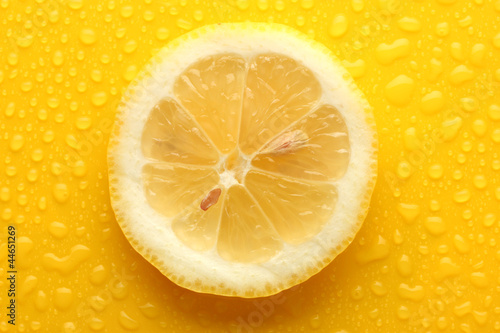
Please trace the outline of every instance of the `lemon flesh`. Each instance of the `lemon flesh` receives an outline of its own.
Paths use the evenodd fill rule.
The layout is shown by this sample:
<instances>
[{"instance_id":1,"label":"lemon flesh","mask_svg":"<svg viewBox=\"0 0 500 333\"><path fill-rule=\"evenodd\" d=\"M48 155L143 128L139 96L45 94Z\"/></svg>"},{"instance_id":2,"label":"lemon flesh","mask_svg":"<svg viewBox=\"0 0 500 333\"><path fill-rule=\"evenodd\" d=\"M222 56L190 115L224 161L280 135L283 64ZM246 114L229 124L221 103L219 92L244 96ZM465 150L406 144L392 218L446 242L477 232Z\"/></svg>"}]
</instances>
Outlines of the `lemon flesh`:
<instances>
[{"instance_id":1,"label":"lemon flesh","mask_svg":"<svg viewBox=\"0 0 500 333\"><path fill-rule=\"evenodd\" d=\"M364 218L375 180L376 170L376 133L369 105L327 49L285 26L264 24L225 24L202 28L169 44L142 73L125 96L110 145L109 158L112 201L120 225L135 248L174 282L197 291L233 296L254 297L272 294L305 280L329 263L353 238Z\"/></svg>"}]
</instances>

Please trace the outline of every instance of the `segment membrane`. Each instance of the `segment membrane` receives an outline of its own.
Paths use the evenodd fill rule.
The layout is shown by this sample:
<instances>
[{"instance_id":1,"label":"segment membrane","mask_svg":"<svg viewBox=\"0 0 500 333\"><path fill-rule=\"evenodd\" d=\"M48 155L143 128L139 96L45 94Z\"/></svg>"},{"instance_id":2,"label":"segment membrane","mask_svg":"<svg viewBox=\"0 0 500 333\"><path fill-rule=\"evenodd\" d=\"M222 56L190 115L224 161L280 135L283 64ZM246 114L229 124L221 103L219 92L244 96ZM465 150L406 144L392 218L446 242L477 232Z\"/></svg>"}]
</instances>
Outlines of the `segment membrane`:
<instances>
[{"instance_id":1,"label":"segment membrane","mask_svg":"<svg viewBox=\"0 0 500 333\"><path fill-rule=\"evenodd\" d=\"M141 145L142 151L145 157L157 161L201 165L213 165L218 162L219 157L218 152L207 139L194 122L181 108L176 102L170 99L164 99L157 104L152 110L144 127L142 136Z\"/></svg>"},{"instance_id":2,"label":"segment membrane","mask_svg":"<svg viewBox=\"0 0 500 333\"><path fill-rule=\"evenodd\" d=\"M250 63L243 102L239 143L242 152L249 155L259 149L270 139L286 127L310 111L321 95L321 86L310 70L288 57L277 54L264 54L256 57Z\"/></svg>"},{"instance_id":3,"label":"segment membrane","mask_svg":"<svg viewBox=\"0 0 500 333\"><path fill-rule=\"evenodd\" d=\"M306 180L329 181L341 178L347 170L350 157L350 147L347 127L341 115L336 108L328 105L323 105L273 140L260 151L252 161L252 165L264 170Z\"/></svg>"},{"instance_id":4,"label":"segment membrane","mask_svg":"<svg viewBox=\"0 0 500 333\"><path fill-rule=\"evenodd\" d=\"M195 250L200 251L208 250L214 247L217 236L217 230L219 225L225 193L223 191L218 201L218 202L206 210L200 209L200 203L196 202L193 204L187 213L180 214L173 220L172 228L177 237L186 245Z\"/></svg>"},{"instance_id":5,"label":"segment membrane","mask_svg":"<svg viewBox=\"0 0 500 333\"><path fill-rule=\"evenodd\" d=\"M280 241L276 232L270 224L257 204L251 197L243 186L237 185L229 188L225 198L223 211L222 213L217 248L219 255L226 260L235 262L246 263L257 263L264 262L273 257L282 247L282 242Z\"/></svg>"},{"instance_id":6,"label":"segment membrane","mask_svg":"<svg viewBox=\"0 0 500 333\"><path fill-rule=\"evenodd\" d=\"M160 164L146 164L143 168L142 175L146 197L150 206L167 217L175 216L185 209L189 205L199 200L201 202L203 196L219 183L219 175L213 168L205 168L174 166L162 163Z\"/></svg>"},{"instance_id":7,"label":"segment membrane","mask_svg":"<svg viewBox=\"0 0 500 333\"><path fill-rule=\"evenodd\" d=\"M224 54L208 57L190 66L176 81L174 87L174 92L177 99L196 120L221 152L226 153L230 152L236 145L238 134L242 97L246 72L246 63L244 59L236 55Z\"/></svg>"},{"instance_id":8,"label":"segment membrane","mask_svg":"<svg viewBox=\"0 0 500 333\"><path fill-rule=\"evenodd\" d=\"M336 189L333 185L324 183L309 183L304 181L272 175L257 171L250 171L247 175L245 184L249 192L253 195L268 218L284 241L293 244L299 244L306 241L314 236L321 231L323 227L333 214L337 199L337 193Z\"/></svg>"}]
</instances>

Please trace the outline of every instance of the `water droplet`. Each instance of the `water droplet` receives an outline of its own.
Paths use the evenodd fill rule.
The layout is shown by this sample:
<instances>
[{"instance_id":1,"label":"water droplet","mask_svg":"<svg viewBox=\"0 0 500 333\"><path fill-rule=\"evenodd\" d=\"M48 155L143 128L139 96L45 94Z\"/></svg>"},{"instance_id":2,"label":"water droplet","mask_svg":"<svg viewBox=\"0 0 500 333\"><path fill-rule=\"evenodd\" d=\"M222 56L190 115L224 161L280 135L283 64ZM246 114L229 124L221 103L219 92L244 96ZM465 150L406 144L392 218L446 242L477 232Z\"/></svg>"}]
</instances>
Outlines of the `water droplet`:
<instances>
[{"instance_id":1,"label":"water droplet","mask_svg":"<svg viewBox=\"0 0 500 333\"><path fill-rule=\"evenodd\" d=\"M428 173L429 177L433 179L439 179L443 176L444 170L441 164L434 164L430 166L429 165Z\"/></svg>"},{"instance_id":2,"label":"water droplet","mask_svg":"<svg viewBox=\"0 0 500 333\"><path fill-rule=\"evenodd\" d=\"M374 243L361 248L357 254L356 253L356 258L357 262L361 264L365 264L374 261L383 259L387 257L390 252L390 248L388 243L380 234Z\"/></svg>"},{"instance_id":3,"label":"water droplet","mask_svg":"<svg viewBox=\"0 0 500 333\"><path fill-rule=\"evenodd\" d=\"M365 75L366 71L366 64L364 60L360 59L353 61L343 60L342 62L343 66L347 69L354 79L359 78Z\"/></svg>"},{"instance_id":4,"label":"water droplet","mask_svg":"<svg viewBox=\"0 0 500 333\"><path fill-rule=\"evenodd\" d=\"M97 37L96 33L93 29L89 28L83 28L80 32L79 36L80 40L83 44L89 45L93 44L97 41Z\"/></svg>"},{"instance_id":5,"label":"water droplet","mask_svg":"<svg viewBox=\"0 0 500 333\"><path fill-rule=\"evenodd\" d=\"M335 38L340 37L345 34L348 28L349 24L348 20L346 16L342 14L337 14L332 20L329 27L328 31L330 35L331 36Z\"/></svg>"},{"instance_id":6,"label":"water droplet","mask_svg":"<svg viewBox=\"0 0 500 333\"><path fill-rule=\"evenodd\" d=\"M36 181L38 178L38 171L35 169L31 169L27 172L26 176L29 182L36 182Z\"/></svg>"},{"instance_id":7,"label":"water droplet","mask_svg":"<svg viewBox=\"0 0 500 333\"><path fill-rule=\"evenodd\" d=\"M122 327L128 330L137 330L140 326L139 322L135 319L134 319L130 316L124 311L121 311L119 315L119 322Z\"/></svg>"},{"instance_id":8,"label":"water droplet","mask_svg":"<svg viewBox=\"0 0 500 333\"><path fill-rule=\"evenodd\" d=\"M102 320L96 317L92 317L94 318L90 318L88 324L90 328L94 331L99 331L103 330L105 326L105 322Z\"/></svg>"},{"instance_id":9,"label":"water droplet","mask_svg":"<svg viewBox=\"0 0 500 333\"><path fill-rule=\"evenodd\" d=\"M72 172L76 177L83 177L87 172L87 167L84 161L80 160L78 161L76 161L73 167Z\"/></svg>"},{"instance_id":10,"label":"water droplet","mask_svg":"<svg viewBox=\"0 0 500 333\"><path fill-rule=\"evenodd\" d=\"M409 309L405 306L401 305L402 306L399 306L397 310L397 314L398 318L402 320L406 320L410 317L411 313Z\"/></svg>"},{"instance_id":11,"label":"water droplet","mask_svg":"<svg viewBox=\"0 0 500 333\"><path fill-rule=\"evenodd\" d=\"M148 302L144 304L139 306L139 308L144 315L146 317L152 319L158 317L160 313L160 311L158 307Z\"/></svg>"},{"instance_id":12,"label":"water droplet","mask_svg":"<svg viewBox=\"0 0 500 333\"><path fill-rule=\"evenodd\" d=\"M170 35L170 31L166 28L165 27L161 27L156 30L156 34L155 34L157 39L161 41L165 41L169 36Z\"/></svg>"},{"instance_id":13,"label":"water droplet","mask_svg":"<svg viewBox=\"0 0 500 333\"><path fill-rule=\"evenodd\" d=\"M301 4L300 2L302 8L305 9L311 9L314 5L314 0L301 0Z\"/></svg>"},{"instance_id":14,"label":"water droplet","mask_svg":"<svg viewBox=\"0 0 500 333\"><path fill-rule=\"evenodd\" d=\"M464 316L472 311L472 305L470 301L466 301L461 304L455 306L453 310L454 314L459 317L463 317Z\"/></svg>"},{"instance_id":15,"label":"water droplet","mask_svg":"<svg viewBox=\"0 0 500 333\"><path fill-rule=\"evenodd\" d=\"M463 190L456 191L453 196L454 201L458 203L462 203L466 202L471 198L471 194L469 190L467 189L461 189Z\"/></svg>"},{"instance_id":16,"label":"water droplet","mask_svg":"<svg viewBox=\"0 0 500 333\"><path fill-rule=\"evenodd\" d=\"M71 289L63 287L56 289L54 295L54 306L60 310L67 310L71 305L73 301L73 294Z\"/></svg>"},{"instance_id":17,"label":"water droplet","mask_svg":"<svg viewBox=\"0 0 500 333\"><path fill-rule=\"evenodd\" d=\"M89 277L91 282L95 285L102 285L105 281L107 279L108 273L106 269L103 265L99 265L95 267L94 267L91 272Z\"/></svg>"},{"instance_id":18,"label":"water droplet","mask_svg":"<svg viewBox=\"0 0 500 333\"><path fill-rule=\"evenodd\" d=\"M120 15L124 18L130 18L133 14L134 10L133 6L129 5L125 5L121 7L120 11Z\"/></svg>"},{"instance_id":19,"label":"water droplet","mask_svg":"<svg viewBox=\"0 0 500 333\"><path fill-rule=\"evenodd\" d=\"M403 299L411 300L416 302L420 301L424 298L425 294L425 292L423 286L417 285L413 287L409 286L408 284L402 283L398 286L398 295Z\"/></svg>"},{"instance_id":20,"label":"water droplet","mask_svg":"<svg viewBox=\"0 0 500 333\"><path fill-rule=\"evenodd\" d=\"M423 113L428 114L434 114L442 110L445 104L445 99L443 96L442 92L438 91L432 91L422 97L420 106Z\"/></svg>"},{"instance_id":21,"label":"water droplet","mask_svg":"<svg viewBox=\"0 0 500 333\"><path fill-rule=\"evenodd\" d=\"M277 11L279 11L279 12L284 10L286 5L284 0L276 0L274 6Z\"/></svg>"},{"instance_id":22,"label":"water droplet","mask_svg":"<svg viewBox=\"0 0 500 333\"><path fill-rule=\"evenodd\" d=\"M182 18L179 18L176 23L179 28L186 30L191 30L193 26L192 22Z\"/></svg>"},{"instance_id":23,"label":"water droplet","mask_svg":"<svg viewBox=\"0 0 500 333\"><path fill-rule=\"evenodd\" d=\"M83 5L83 0L68 0L68 6L72 9L78 10L76 9L81 9Z\"/></svg>"},{"instance_id":24,"label":"water droplet","mask_svg":"<svg viewBox=\"0 0 500 333\"><path fill-rule=\"evenodd\" d=\"M478 43L473 46L471 51L470 58L472 64L476 66L483 66L484 64L484 60L486 53L486 48L484 44Z\"/></svg>"},{"instance_id":25,"label":"water droplet","mask_svg":"<svg viewBox=\"0 0 500 333\"><path fill-rule=\"evenodd\" d=\"M483 137L487 130L487 123L482 119L477 119L473 121L472 125L472 129L475 134L479 137Z\"/></svg>"},{"instance_id":26,"label":"water droplet","mask_svg":"<svg viewBox=\"0 0 500 333\"><path fill-rule=\"evenodd\" d=\"M409 163L405 161L401 161L398 165L396 172L399 178L403 179L407 179L411 176L412 172L412 168L410 164Z\"/></svg>"},{"instance_id":27,"label":"water droplet","mask_svg":"<svg viewBox=\"0 0 500 333\"><path fill-rule=\"evenodd\" d=\"M465 82L472 80L474 77L474 71L469 68L465 65L459 65L452 70L449 77L450 81L453 85L459 85Z\"/></svg>"},{"instance_id":28,"label":"water droplet","mask_svg":"<svg viewBox=\"0 0 500 333\"><path fill-rule=\"evenodd\" d=\"M55 133L53 131L49 130L45 132L44 133L42 139L44 143L49 143L53 141L55 137Z\"/></svg>"},{"instance_id":29,"label":"water droplet","mask_svg":"<svg viewBox=\"0 0 500 333\"><path fill-rule=\"evenodd\" d=\"M436 25L436 29L435 30L436 34L440 37L445 37L449 35L450 29L449 24L446 22L441 22Z\"/></svg>"},{"instance_id":30,"label":"water droplet","mask_svg":"<svg viewBox=\"0 0 500 333\"><path fill-rule=\"evenodd\" d=\"M473 181L474 186L478 189L482 189L486 188L487 184L487 180L485 176L481 174L479 174L474 176Z\"/></svg>"},{"instance_id":31,"label":"water droplet","mask_svg":"<svg viewBox=\"0 0 500 333\"><path fill-rule=\"evenodd\" d=\"M406 277L410 276L412 274L413 270L413 265L408 255L403 254L398 260L397 263L397 269L401 276Z\"/></svg>"},{"instance_id":32,"label":"water droplet","mask_svg":"<svg viewBox=\"0 0 500 333\"><path fill-rule=\"evenodd\" d=\"M48 229L49 233L53 236L59 239L63 238L67 235L68 231L68 229L66 225L60 222L54 221L49 224Z\"/></svg>"},{"instance_id":33,"label":"water droplet","mask_svg":"<svg viewBox=\"0 0 500 333\"><path fill-rule=\"evenodd\" d=\"M4 202L5 202L9 201L11 197L10 193L10 189L7 187L2 187L0 191L0 200Z\"/></svg>"},{"instance_id":34,"label":"water droplet","mask_svg":"<svg viewBox=\"0 0 500 333\"><path fill-rule=\"evenodd\" d=\"M453 240L454 245L458 252L461 253L466 253L470 251L470 243L464 238L461 235L455 234Z\"/></svg>"},{"instance_id":35,"label":"water droplet","mask_svg":"<svg viewBox=\"0 0 500 333\"><path fill-rule=\"evenodd\" d=\"M378 281L374 281L370 286L370 288L374 294L378 296L382 296L386 295L388 291L387 287L384 286L382 282Z\"/></svg>"},{"instance_id":36,"label":"water droplet","mask_svg":"<svg viewBox=\"0 0 500 333\"><path fill-rule=\"evenodd\" d=\"M320 328L322 322L319 314L314 314L316 315L311 316L309 320L309 324L311 328L316 329Z\"/></svg>"},{"instance_id":37,"label":"water droplet","mask_svg":"<svg viewBox=\"0 0 500 333\"><path fill-rule=\"evenodd\" d=\"M403 238L401 233L397 228L394 232L393 237L394 243L397 245L399 245L403 243Z\"/></svg>"},{"instance_id":38,"label":"water droplet","mask_svg":"<svg viewBox=\"0 0 500 333\"><path fill-rule=\"evenodd\" d=\"M42 160L44 156L43 150L38 148L39 149L34 149L31 154L31 158L34 162L38 162Z\"/></svg>"},{"instance_id":39,"label":"water droplet","mask_svg":"<svg viewBox=\"0 0 500 333\"><path fill-rule=\"evenodd\" d=\"M494 143L500 143L500 128L496 128L498 129L494 129L491 134L491 138Z\"/></svg>"},{"instance_id":40,"label":"water droplet","mask_svg":"<svg viewBox=\"0 0 500 333\"><path fill-rule=\"evenodd\" d=\"M12 151L15 152L19 151L24 145L25 141L24 136L23 136L20 134L17 134L13 135L10 141L9 146Z\"/></svg>"},{"instance_id":41,"label":"water droplet","mask_svg":"<svg viewBox=\"0 0 500 333\"><path fill-rule=\"evenodd\" d=\"M441 258L434 275L435 279L439 282L449 277L454 276L459 274L461 270L460 266L453 262L451 258L447 257L442 257L444 258Z\"/></svg>"},{"instance_id":42,"label":"water droplet","mask_svg":"<svg viewBox=\"0 0 500 333\"><path fill-rule=\"evenodd\" d=\"M416 18L410 17L404 17L398 20L398 25L401 30L408 32L417 32L421 30L422 25L420 21Z\"/></svg>"},{"instance_id":43,"label":"water droplet","mask_svg":"<svg viewBox=\"0 0 500 333\"><path fill-rule=\"evenodd\" d=\"M65 203L69 198L69 190L67 185L63 183L59 183L54 185L53 190L53 195L56 201L60 203Z\"/></svg>"},{"instance_id":44,"label":"water droplet","mask_svg":"<svg viewBox=\"0 0 500 333\"><path fill-rule=\"evenodd\" d=\"M351 3L352 8L354 12L360 12L364 9L365 5L364 0L352 0Z\"/></svg>"},{"instance_id":45,"label":"water droplet","mask_svg":"<svg viewBox=\"0 0 500 333\"><path fill-rule=\"evenodd\" d=\"M424 220L424 225L426 229L431 235L438 236L444 234L446 230L446 224L442 218L440 217L435 216L433 217L427 217L425 221Z\"/></svg>"},{"instance_id":46,"label":"water droplet","mask_svg":"<svg viewBox=\"0 0 500 333\"><path fill-rule=\"evenodd\" d=\"M49 301L47 296L43 290L39 290L36 295L34 305L35 303L35 308L40 311L46 311L49 306Z\"/></svg>"},{"instance_id":47,"label":"water droplet","mask_svg":"<svg viewBox=\"0 0 500 333\"><path fill-rule=\"evenodd\" d=\"M420 213L420 206L416 204L399 203L397 207L398 211L405 220L407 222L412 223L417 218Z\"/></svg>"},{"instance_id":48,"label":"water droplet","mask_svg":"<svg viewBox=\"0 0 500 333\"><path fill-rule=\"evenodd\" d=\"M53 55L52 57L52 61L55 66L60 66L63 64L64 60L64 56L61 50L56 50Z\"/></svg>"},{"instance_id":49,"label":"water droplet","mask_svg":"<svg viewBox=\"0 0 500 333\"><path fill-rule=\"evenodd\" d=\"M388 65L391 64L398 59L408 56L410 53L410 44L409 39L404 38L398 39L393 42L389 44L385 43L382 43L377 46L375 50L375 55L378 62L384 65Z\"/></svg>"},{"instance_id":50,"label":"water droplet","mask_svg":"<svg viewBox=\"0 0 500 333\"><path fill-rule=\"evenodd\" d=\"M104 105L107 101L107 97L108 99L106 92L102 91L98 91L100 92L95 92L91 97L91 101L94 106L98 107Z\"/></svg>"},{"instance_id":51,"label":"water droplet","mask_svg":"<svg viewBox=\"0 0 500 333\"><path fill-rule=\"evenodd\" d=\"M123 74L123 78L127 81L129 82L133 80L137 74L138 73L138 69L137 66L133 65L129 65L125 70Z\"/></svg>"},{"instance_id":52,"label":"water droplet","mask_svg":"<svg viewBox=\"0 0 500 333\"><path fill-rule=\"evenodd\" d=\"M91 78L94 82L101 82L103 77L102 71L98 69L93 69L90 74Z\"/></svg>"},{"instance_id":53,"label":"water droplet","mask_svg":"<svg viewBox=\"0 0 500 333\"><path fill-rule=\"evenodd\" d=\"M494 225L496 221L496 215L492 213L489 213L485 215L483 219L483 225L488 228Z\"/></svg>"},{"instance_id":54,"label":"water droplet","mask_svg":"<svg viewBox=\"0 0 500 333\"><path fill-rule=\"evenodd\" d=\"M155 13L154 12L150 10L145 10L147 11L144 11L143 15L143 19L147 22L149 22L153 20L155 15Z\"/></svg>"},{"instance_id":55,"label":"water droplet","mask_svg":"<svg viewBox=\"0 0 500 333\"><path fill-rule=\"evenodd\" d=\"M45 196L43 196L39 198L38 203L38 208L43 211L46 210L47 206L47 201Z\"/></svg>"},{"instance_id":56,"label":"water droplet","mask_svg":"<svg viewBox=\"0 0 500 333\"><path fill-rule=\"evenodd\" d=\"M136 41L134 40L129 40L131 41L127 41L123 47L123 51L128 54L132 53L136 50L138 45Z\"/></svg>"},{"instance_id":57,"label":"water droplet","mask_svg":"<svg viewBox=\"0 0 500 333\"><path fill-rule=\"evenodd\" d=\"M82 117L78 117L75 122L76 127L81 130L86 130L90 128L92 123L92 119L90 117L86 116L80 116Z\"/></svg>"},{"instance_id":58,"label":"water droplet","mask_svg":"<svg viewBox=\"0 0 500 333\"><path fill-rule=\"evenodd\" d=\"M493 37L493 43L494 47L500 49L500 33L497 34L497 35Z\"/></svg>"},{"instance_id":59,"label":"water droplet","mask_svg":"<svg viewBox=\"0 0 500 333\"><path fill-rule=\"evenodd\" d=\"M441 128L442 132L443 140L449 142L447 141L452 141L457 135L462 126L463 122L462 118L458 116L457 116L453 118L442 122Z\"/></svg>"},{"instance_id":60,"label":"water droplet","mask_svg":"<svg viewBox=\"0 0 500 333\"><path fill-rule=\"evenodd\" d=\"M411 127L406 130L405 130L403 138L404 144L406 149L411 150L415 150L420 148L421 147L421 143L417 136L415 127Z\"/></svg>"},{"instance_id":61,"label":"water droplet","mask_svg":"<svg viewBox=\"0 0 500 333\"><path fill-rule=\"evenodd\" d=\"M54 270L59 272L65 275L70 273L74 271L78 266L90 257L91 253L90 248L80 244L78 244L72 247L69 255L63 257L59 257L52 253L45 253L42 258L42 264L46 269L50 271Z\"/></svg>"},{"instance_id":62,"label":"water droplet","mask_svg":"<svg viewBox=\"0 0 500 333\"><path fill-rule=\"evenodd\" d=\"M411 100L413 93L415 84L413 79L405 75L399 75L387 84L385 88L385 94L388 100L393 104L399 106L403 106L408 104Z\"/></svg>"},{"instance_id":63,"label":"water droplet","mask_svg":"<svg viewBox=\"0 0 500 333\"><path fill-rule=\"evenodd\" d=\"M496 121L500 120L500 106L495 104L493 104L489 106L488 111L488 116L491 120Z\"/></svg>"},{"instance_id":64,"label":"water droplet","mask_svg":"<svg viewBox=\"0 0 500 333\"><path fill-rule=\"evenodd\" d=\"M356 285L351 291L351 296L354 300L358 300L362 299L364 295L364 291L362 287L360 285Z\"/></svg>"}]
</instances>

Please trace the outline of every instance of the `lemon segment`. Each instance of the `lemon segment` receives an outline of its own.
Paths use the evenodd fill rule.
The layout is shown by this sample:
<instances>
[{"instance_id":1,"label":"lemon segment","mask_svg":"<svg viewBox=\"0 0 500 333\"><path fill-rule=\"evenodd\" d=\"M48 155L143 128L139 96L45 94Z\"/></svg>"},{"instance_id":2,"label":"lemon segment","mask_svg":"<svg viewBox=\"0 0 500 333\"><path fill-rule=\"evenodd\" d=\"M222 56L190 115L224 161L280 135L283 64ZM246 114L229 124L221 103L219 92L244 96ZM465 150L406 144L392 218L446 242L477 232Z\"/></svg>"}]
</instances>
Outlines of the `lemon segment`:
<instances>
[{"instance_id":1,"label":"lemon segment","mask_svg":"<svg viewBox=\"0 0 500 333\"><path fill-rule=\"evenodd\" d=\"M144 156L150 159L157 161L202 165L213 165L218 161L219 156L216 150L193 120L187 113L183 111L177 103L171 99L166 99L161 101L153 107L145 125L142 135L141 145Z\"/></svg>"},{"instance_id":2,"label":"lemon segment","mask_svg":"<svg viewBox=\"0 0 500 333\"><path fill-rule=\"evenodd\" d=\"M311 71L291 58L278 54L264 54L254 57L249 65L242 110L239 146L243 153L252 154L286 127L307 113L319 100L321 93L321 86Z\"/></svg>"},{"instance_id":3,"label":"lemon segment","mask_svg":"<svg viewBox=\"0 0 500 333\"><path fill-rule=\"evenodd\" d=\"M242 57L228 54L207 57L189 67L176 81L174 87L175 97L196 120L222 153L227 153L234 149L237 140L244 82L246 74L245 61Z\"/></svg>"},{"instance_id":4,"label":"lemon segment","mask_svg":"<svg viewBox=\"0 0 500 333\"><path fill-rule=\"evenodd\" d=\"M245 185L257 201L267 217L270 220L280 236L285 242L292 244L300 244L316 235L324 226L333 214L337 198L337 192L335 186L331 184L325 183L316 184L290 178L286 178L257 171L251 171L247 174Z\"/></svg>"},{"instance_id":5,"label":"lemon segment","mask_svg":"<svg viewBox=\"0 0 500 333\"><path fill-rule=\"evenodd\" d=\"M253 166L269 171L292 177L311 180L324 181L340 179L345 173L349 164L350 154L349 136L346 125L341 114L333 106L323 105L316 110L299 121L285 132L261 149L252 161Z\"/></svg>"}]
</instances>

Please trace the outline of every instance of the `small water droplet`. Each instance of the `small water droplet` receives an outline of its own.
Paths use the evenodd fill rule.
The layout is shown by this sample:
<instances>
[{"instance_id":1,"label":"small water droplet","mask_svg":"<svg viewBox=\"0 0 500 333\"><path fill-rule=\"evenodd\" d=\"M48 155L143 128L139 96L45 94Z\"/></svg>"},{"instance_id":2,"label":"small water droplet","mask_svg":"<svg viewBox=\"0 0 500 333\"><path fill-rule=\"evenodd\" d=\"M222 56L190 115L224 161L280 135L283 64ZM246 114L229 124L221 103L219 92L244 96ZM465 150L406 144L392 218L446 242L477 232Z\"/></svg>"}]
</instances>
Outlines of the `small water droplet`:
<instances>
[{"instance_id":1,"label":"small water droplet","mask_svg":"<svg viewBox=\"0 0 500 333\"><path fill-rule=\"evenodd\" d=\"M79 36L80 40L83 44L89 45L93 44L97 41L97 37L96 33L93 29L89 28L83 28L80 32Z\"/></svg>"},{"instance_id":2,"label":"small water droplet","mask_svg":"<svg viewBox=\"0 0 500 333\"><path fill-rule=\"evenodd\" d=\"M21 150L24 145L25 141L24 136L20 134L16 134L12 136L12 137L9 144L10 149L14 152Z\"/></svg>"},{"instance_id":3,"label":"small water droplet","mask_svg":"<svg viewBox=\"0 0 500 333\"><path fill-rule=\"evenodd\" d=\"M427 217L425 221L424 220L424 225L426 229L430 234L435 236L439 236L445 233L446 229L446 223L441 217L435 216L432 217Z\"/></svg>"},{"instance_id":4,"label":"small water droplet","mask_svg":"<svg viewBox=\"0 0 500 333\"><path fill-rule=\"evenodd\" d=\"M86 116L80 116L82 117L78 117L75 122L76 127L81 130L86 130L90 128L92 123L92 119L90 117Z\"/></svg>"},{"instance_id":5,"label":"small water droplet","mask_svg":"<svg viewBox=\"0 0 500 333\"><path fill-rule=\"evenodd\" d=\"M107 97L108 99L106 92L102 91L98 91L100 92L95 92L91 97L91 101L94 106L98 107L104 105L107 101Z\"/></svg>"},{"instance_id":6,"label":"small water droplet","mask_svg":"<svg viewBox=\"0 0 500 333\"><path fill-rule=\"evenodd\" d=\"M485 44L477 43L472 48L470 56L471 63L476 66L480 67L484 65L484 59L486 55L486 48Z\"/></svg>"},{"instance_id":7,"label":"small water droplet","mask_svg":"<svg viewBox=\"0 0 500 333\"><path fill-rule=\"evenodd\" d=\"M124 311L121 311L119 315L119 322L122 327L128 330L137 330L140 326L139 322L135 319L134 319Z\"/></svg>"},{"instance_id":8,"label":"small water droplet","mask_svg":"<svg viewBox=\"0 0 500 333\"><path fill-rule=\"evenodd\" d=\"M497 219L496 220L496 215L493 213L489 213L485 215L483 219L483 225L486 227L490 227L494 225Z\"/></svg>"},{"instance_id":9,"label":"small water droplet","mask_svg":"<svg viewBox=\"0 0 500 333\"><path fill-rule=\"evenodd\" d=\"M413 93L415 85L413 79L403 74L398 76L388 83L385 87L385 94L388 100L393 104L399 106L403 106L408 104L411 100Z\"/></svg>"},{"instance_id":10,"label":"small water droplet","mask_svg":"<svg viewBox=\"0 0 500 333\"><path fill-rule=\"evenodd\" d=\"M34 149L31 154L31 158L34 162L38 162L42 160L44 156L43 150L38 148L36 149Z\"/></svg>"},{"instance_id":11,"label":"small water droplet","mask_svg":"<svg viewBox=\"0 0 500 333\"><path fill-rule=\"evenodd\" d=\"M73 301L73 294L71 289L63 287L62 287L55 289L54 298L54 304L57 309L62 310L67 310L71 305Z\"/></svg>"},{"instance_id":12,"label":"small water droplet","mask_svg":"<svg viewBox=\"0 0 500 333\"><path fill-rule=\"evenodd\" d=\"M352 0L351 2L351 6L354 12L358 13L362 11L364 9L365 5L364 0Z\"/></svg>"},{"instance_id":13,"label":"small water droplet","mask_svg":"<svg viewBox=\"0 0 500 333\"><path fill-rule=\"evenodd\" d=\"M494 129L491 134L491 138L494 143L500 143L500 128L496 128L498 129Z\"/></svg>"},{"instance_id":14,"label":"small water droplet","mask_svg":"<svg viewBox=\"0 0 500 333\"><path fill-rule=\"evenodd\" d=\"M308 10L306 9L311 9L314 5L314 0L301 0L300 4L302 8Z\"/></svg>"},{"instance_id":15,"label":"small water droplet","mask_svg":"<svg viewBox=\"0 0 500 333\"><path fill-rule=\"evenodd\" d=\"M53 55L52 57L52 61L55 66L60 66L63 64L64 60L64 56L61 50L56 50Z\"/></svg>"},{"instance_id":16,"label":"small water droplet","mask_svg":"<svg viewBox=\"0 0 500 333\"><path fill-rule=\"evenodd\" d=\"M69 198L69 190L67 185L63 183L59 183L54 185L53 190L53 195L56 201L60 203L65 203Z\"/></svg>"},{"instance_id":17,"label":"small water droplet","mask_svg":"<svg viewBox=\"0 0 500 333\"><path fill-rule=\"evenodd\" d=\"M442 110L445 105L445 99L441 91L432 91L422 97L420 106L423 113L428 114L434 114Z\"/></svg>"},{"instance_id":18,"label":"small water droplet","mask_svg":"<svg viewBox=\"0 0 500 333\"><path fill-rule=\"evenodd\" d=\"M459 65L452 70L449 76L450 82L454 85L459 85L465 82L472 80L474 77L474 71L469 68L465 65Z\"/></svg>"},{"instance_id":19,"label":"small water droplet","mask_svg":"<svg viewBox=\"0 0 500 333\"><path fill-rule=\"evenodd\" d=\"M129 5L125 5L121 7L120 11L120 15L124 18L130 18L133 14L134 10L133 6Z\"/></svg>"},{"instance_id":20,"label":"small water droplet","mask_svg":"<svg viewBox=\"0 0 500 333\"><path fill-rule=\"evenodd\" d=\"M345 34L349 26L347 17L343 14L337 14L332 20L329 27L328 31L330 35L331 36L335 38L340 37Z\"/></svg>"},{"instance_id":21,"label":"small water droplet","mask_svg":"<svg viewBox=\"0 0 500 333\"><path fill-rule=\"evenodd\" d=\"M127 54L133 53L136 50L138 45L136 41L134 40L128 40L123 47L123 51Z\"/></svg>"},{"instance_id":22,"label":"small water droplet","mask_svg":"<svg viewBox=\"0 0 500 333\"><path fill-rule=\"evenodd\" d=\"M409 257L405 254L404 254L398 259L397 264L397 269L400 275L404 277L407 277L411 275L413 271L413 265Z\"/></svg>"},{"instance_id":23,"label":"small water droplet","mask_svg":"<svg viewBox=\"0 0 500 333\"><path fill-rule=\"evenodd\" d=\"M170 33L169 29L168 29L164 27L161 27L156 30L156 34L155 35L158 40L163 41L164 41L169 37Z\"/></svg>"},{"instance_id":24,"label":"small water droplet","mask_svg":"<svg viewBox=\"0 0 500 333\"><path fill-rule=\"evenodd\" d=\"M63 238L68 234L68 230L67 226L63 223L55 221L54 221L49 224L48 229L49 233L53 236L59 239Z\"/></svg>"},{"instance_id":25,"label":"small water droplet","mask_svg":"<svg viewBox=\"0 0 500 333\"><path fill-rule=\"evenodd\" d=\"M406 299L414 301L420 301L424 298L425 294L425 291L423 287L424 286L416 285L412 287L405 283L401 283L398 287L398 294L402 299Z\"/></svg>"},{"instance_id":26,"label":"small water droplet","mask_svg":"<svg viewBox=\"0 0 500 333\"><path fill-rule=\"evenodd\" d=\"M416 18L410 17L404 17L398 20L398 25L401 30L408 32L417 32L421 30L422 26L421 22Z\"/></svg>"},{"instance_id":27,"label":"small water droplet","mask_svg":"<svg viewBox=\"0 0 500 333\"><path fill-rule=\"evenodd\" d=\"M375 50L375 55L378 62L383 65L390 65L398 59L406 57L410 54L410 44L409 40L405 38L400 38L402 39L398 39L391 43L382 43L377 46Z\"/></svg>"}]
</instances>

